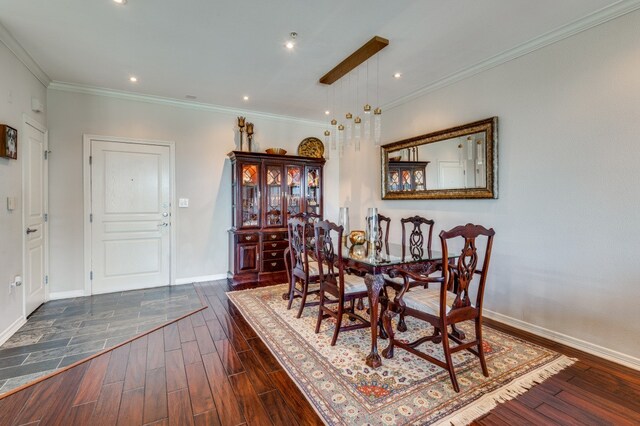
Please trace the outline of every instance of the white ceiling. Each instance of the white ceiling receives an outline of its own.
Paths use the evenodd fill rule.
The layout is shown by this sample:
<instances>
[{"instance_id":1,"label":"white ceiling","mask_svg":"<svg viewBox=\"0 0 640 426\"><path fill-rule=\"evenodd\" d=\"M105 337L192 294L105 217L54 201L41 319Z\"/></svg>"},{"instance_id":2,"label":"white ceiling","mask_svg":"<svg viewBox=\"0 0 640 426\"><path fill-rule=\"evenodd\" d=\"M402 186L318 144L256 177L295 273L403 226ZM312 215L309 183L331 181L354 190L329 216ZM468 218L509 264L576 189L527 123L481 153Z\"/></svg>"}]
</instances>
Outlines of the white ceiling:
<instances>
[{"instance_id":1,"label":"white ceiling","mask_svg":"<svg viewBox=\"0 0 640 426\"><path fill-rule=\"evenodd\" d=\"M199 102L323 121L328 92L318 79L374 35L389 38L391 44L380 53L379 104L383 105L408 95L445 77L618 2L613 0L332 0L311 1L297 0L186 0L130 0L123 6L108 0L0 0L0 22L54 81L121 90L184 100L186 95L196 95ZM295 49L289 52L283 45L291 31L299 32ZM376 61L369 65L370 87L374 87ZM364 98L365 69L360 68L360 96ZM131 74L140 80L134 85L127 80ZM370 90L370 103L375 105L375 90ZM404 75L398 81L392 77L396 70ZM346 82L342 92L338 81L336 95L346 92ZM245 94L251 97L247 103L241 99Z\"/></svg>"}]
</instances>

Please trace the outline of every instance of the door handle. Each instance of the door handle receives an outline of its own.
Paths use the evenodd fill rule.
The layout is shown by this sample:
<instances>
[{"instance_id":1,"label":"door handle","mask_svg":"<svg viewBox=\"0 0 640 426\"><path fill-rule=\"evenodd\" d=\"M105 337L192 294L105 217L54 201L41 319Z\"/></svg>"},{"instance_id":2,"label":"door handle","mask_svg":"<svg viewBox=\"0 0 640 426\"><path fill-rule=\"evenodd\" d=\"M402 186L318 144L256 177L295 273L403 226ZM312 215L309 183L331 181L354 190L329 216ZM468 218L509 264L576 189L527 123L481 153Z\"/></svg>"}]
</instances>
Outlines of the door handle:
<instances>
[{"instance_id":1,"label":"door handle","mask_svg":"<svg viewBox=\"0 0 640 426\"><path fill-rule=\"evenodd\" d=\"M27 228L26 233L27 235L33 233L33 232L37 232L37 229L35 229Z\"/></svg>"},{"instance_id":2,"label":"door handle","mask_svg":"<svg viewBox=\"0 0 640 426\"><path fill-rule=\"evenodd\" d=\"M157 225L159 227L165 227L169 226L169 223L165 222L162 223Z\"/></svg>"}]
</instances>

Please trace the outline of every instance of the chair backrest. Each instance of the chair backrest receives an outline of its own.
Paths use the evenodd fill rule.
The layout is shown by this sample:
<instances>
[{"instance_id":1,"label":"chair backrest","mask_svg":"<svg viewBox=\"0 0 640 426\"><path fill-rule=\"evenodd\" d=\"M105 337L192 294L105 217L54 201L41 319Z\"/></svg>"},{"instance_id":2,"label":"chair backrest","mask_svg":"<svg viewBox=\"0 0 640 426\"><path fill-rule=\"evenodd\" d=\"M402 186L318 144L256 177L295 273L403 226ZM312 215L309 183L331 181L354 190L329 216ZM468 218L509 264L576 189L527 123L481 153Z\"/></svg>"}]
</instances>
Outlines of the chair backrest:
<instances>
[{"instance_id":1,"label":"chair backrest","mask_svg":"<svg viewBox=\"0 0 640 426\"><path fill-rule=\"evenodd\" d=\"M380 251L384 246L388 248L389 231L391 219L389 217L379 214L378 215L378 226L379 232L375 244L376 251ZM364 219L369 229L371 223L372 217L368 216Z\"/></svg>"},{"instance_id":2,"label":"chair backrest","mask_svg":"<svg viewBox=\"0 0 640 426\"><path fill-rule=\"evenodd\" d=\"M425 247L429 258L431 255L431 250L433 227L435 222L431 220L417 215L415 216L401 219L402 229L402 256L404 259L406 249L408 249L409 253L413 258L420 259L424 257ZM427 237L425 242L425 233L422 228L424 224L427 228ZM406 228L410 228L408 233Z\"/></svg>"},{"instance_id":3,"label":"chair backrest","mask_svg":"<svg viewBox=\"0 0 640 426\"><path fill-rule=\"evenodd\" d=\"M292 270L294 275L307 279L308 277L309 250L312 250L312 246L309 245L309 230L310 226L305 219L299 218L291 218L288 222L288 233Z\"/></svg>"},{"instance_id":4,"label":"chair backrest","mask_svg":"<svg viewBox=\"0 0 640 426\"><path fill-rule=\"evenodd\" d=\"M315 236L316 258L317 258L320 280L321 283L325 283L336 288L343 296L344 292L344 264L342 256L342 246L343 227L329 221L320 221L314 225Z\"/></svg>"},{"instance_id":5,"label":"chair backrest","mask_svg":"<svg viewBox=\"0 0 640 426\"><path fill-rule=\"evenodd\" d=\"M443 231L439 234L442 245L443 259L443 281L441 294L444 298L445 288L456 293L456 297L451 308L451 313L456 310L470 307L471 303L469 295L470 286L475 276L479 275L479 283L475 307L481 312L484 291L495 231L491 229L487 229L480 225L469 224L462 226L458 226L448 231ZM454 265L449 264L446 260L449 256L448 241L455 238L464 238L464 244L460 255L455 261ZM479 260L477 242L480 236L487 237L482 269L477 269Z\"/></svg>"}]
</instances>

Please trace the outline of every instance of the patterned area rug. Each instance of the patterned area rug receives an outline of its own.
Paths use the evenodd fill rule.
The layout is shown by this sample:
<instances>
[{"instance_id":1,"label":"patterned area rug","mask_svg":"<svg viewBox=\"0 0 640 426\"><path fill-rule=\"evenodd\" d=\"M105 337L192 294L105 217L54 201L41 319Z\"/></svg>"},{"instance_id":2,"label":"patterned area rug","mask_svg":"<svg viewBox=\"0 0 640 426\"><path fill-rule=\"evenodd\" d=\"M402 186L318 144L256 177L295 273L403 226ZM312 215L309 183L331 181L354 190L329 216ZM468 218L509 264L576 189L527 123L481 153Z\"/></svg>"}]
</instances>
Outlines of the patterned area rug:
<instances>
[{"instance_id":1,"label":"patterned area rug","mask_svg":"<svg viewBox=\"0 0 640 426\"><path fill-rule=\"evenodd\" d=\"M486 327L484 331L486 357L490 378L483 377L478 358L464 350L453 355L461 393L454 392L447 371L399 348L395 348L395 357L389 360L383 358L383 366L374 370L365 365L364 360L370 349L370 331L366 329L341 332L336 346L331 347L330 342L335 323L328 319L323 321L320 333L314 333L318 307L306 307L301 319L296 319L298 300L289 311L281 297L287 285L269 287L226 293L302 391L323 420L330 425L466 424L489 411L498 403L513 398L573 363L571 359L552 351ZM422 322L408 317L407 322L408 332L395 334L411 341L422 335L431 334L433 330ZM431 355L443 359L441 346L426 342L419 349L429 351ZM459 327L469 336L474 336L473 325ZM380 351L387 346L386 340L379 340Z\"/></svg>"}]
</instances>

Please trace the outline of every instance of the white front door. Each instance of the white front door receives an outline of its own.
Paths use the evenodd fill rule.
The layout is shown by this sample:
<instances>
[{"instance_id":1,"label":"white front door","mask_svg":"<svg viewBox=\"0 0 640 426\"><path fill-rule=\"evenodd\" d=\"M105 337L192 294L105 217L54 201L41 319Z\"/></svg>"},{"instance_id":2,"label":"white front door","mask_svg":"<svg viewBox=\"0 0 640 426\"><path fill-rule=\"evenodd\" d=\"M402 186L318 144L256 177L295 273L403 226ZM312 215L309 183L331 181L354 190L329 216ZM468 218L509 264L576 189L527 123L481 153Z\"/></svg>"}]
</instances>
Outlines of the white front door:
<instances>
[{"instance_id":1,"label":"white front door","mask_svg":"<svg viewBox=\"0 0 640 426\"><path fill-rule=\"evenodd\" d=\"M47 203L46 169L45 152L47 150L45 132L29 124L29 120L25 120L24 130L26 134L21 140L21 150L24 157L24 196L25 254L24 278L25 292L25 316L29 315L44 302L46 297L45 284L47 253L46 246L47 232L45 218Z\"/></svg>"},{"instance_id":2,"label":"white front door","mask_svg":"<svg viewBox=\"0 0 640 426\"><path fill-rule=\"evenodd\" d=\"M93 294L169 285L171 252L170 247L171 206L170 201L170 147L159 145L91 140L91 250L92 290Z\"/></svg>"}]
</instances>

